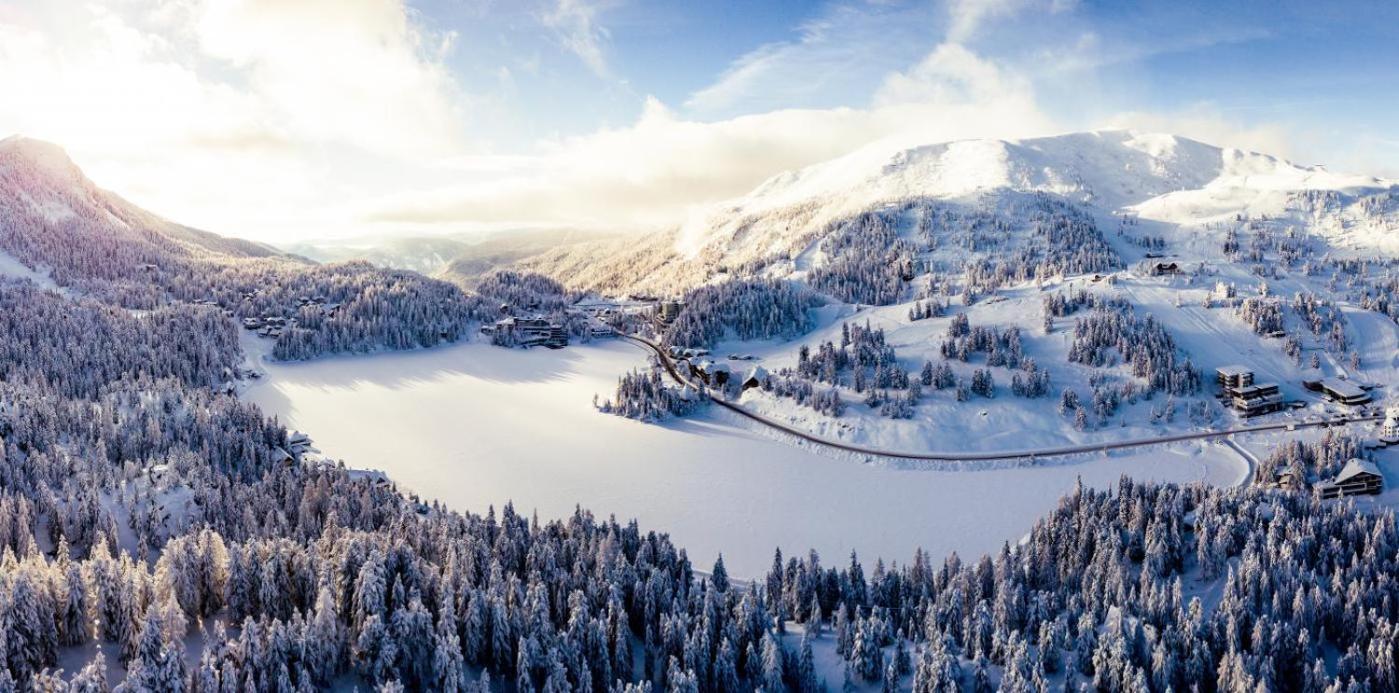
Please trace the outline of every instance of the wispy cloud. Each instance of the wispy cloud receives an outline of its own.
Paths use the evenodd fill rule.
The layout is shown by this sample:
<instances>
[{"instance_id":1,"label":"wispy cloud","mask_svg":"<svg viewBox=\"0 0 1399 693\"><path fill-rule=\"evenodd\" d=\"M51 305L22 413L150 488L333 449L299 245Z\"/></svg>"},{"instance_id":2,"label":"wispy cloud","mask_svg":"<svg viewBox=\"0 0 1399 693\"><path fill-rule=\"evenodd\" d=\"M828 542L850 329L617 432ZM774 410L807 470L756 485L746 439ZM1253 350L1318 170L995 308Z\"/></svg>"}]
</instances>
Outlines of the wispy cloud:
<instances>
[{"instance_id":1,"label":"wispy cloud","mask_svg":"<svg viewBox=\"0 0 1399 693\"><path fill-rule=\"evenodd\" d=\"M574 54L598 77L611 78L611 72L605 54L605 46L610 37L608 29L599 22L599 15L612 4L598 0L554 0L554 4L541 15L542 22L553 31L562 46Z\"/></svg>"},{"instance_id":2,"label":"wispy cloud","mask_svg":"<svg viewBox=\"0 0 1399 693\"><path fill-rule=\"evenodd\" d=\"M871 85L889 71L904 66L928 50L935 42L933 5L925 3L838 3L831 5L797 27L796 39L765 44L737 58L713 83L693 93L683 105L695 113L713 116L763 109L823 105L822 101L847 101L865 98Z\"/></svg>"},{"instance_id":3,"label":"wispy cloud","mask_svg":"<svg viewBox=\"0 0 1399 693\"><path fill-rule=\"evenodd\" d=\"M959 46L942 46L911 69L888 76L871 106L861 108L785 109L708 122L683 118L653 98L640 119L632 126L546 143L531 158L512 158L498 166L472 164L490 174L431 190L392 195L370 202L362 211L365 219L380 223L458 227L477 225L568 225L621 229L653 229L676 224L701 206L743 194L776 173L828 160L866 146L891 152L905 146L962 138L1042 135L1057 131L1060 126L1042 112L1023 80Z\"/></svg>"}]
</instances>

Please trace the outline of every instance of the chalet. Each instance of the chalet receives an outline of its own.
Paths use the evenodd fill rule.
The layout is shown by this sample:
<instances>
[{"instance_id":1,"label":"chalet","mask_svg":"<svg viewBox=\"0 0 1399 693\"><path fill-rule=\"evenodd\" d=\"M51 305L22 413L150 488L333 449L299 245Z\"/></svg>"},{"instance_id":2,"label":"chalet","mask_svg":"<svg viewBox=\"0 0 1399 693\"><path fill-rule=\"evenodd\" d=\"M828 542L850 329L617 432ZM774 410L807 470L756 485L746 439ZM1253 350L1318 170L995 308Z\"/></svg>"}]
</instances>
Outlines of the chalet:
<instances>
[{"instance_id":1,"label":"chalet","mask_svg":"<svg viewBox=\"0 0 1399 693\"><path fill-rule=\"evenodd\" d=\"M1232 390L1231 405L1244 416L1248 417L1281 410L1286 406L1277 383L1265 383L1263 384L1252 384Z\"/></svg>"},{"instance_id":2,"label":"chalet","mask_svg":"<svg viewBox=\"0 0 1399 693\"><path fill-rule=\"evenodd\" d=\"M295 457L285 449L280 447L277 447L272 449L272 463L290 467L295 464Z\"/></svg>"},{"instance_id":3,"label":"chalet","mask_svg":"<svg viewBox=\"0 0 1399 693\"><path fill-rule=\"evenodd\" d=\"M1347 405L1357 405L1366 403L1371 399L1370 394L1360 387L1351 382L1334 378L1327 378L1320 381L1320 385L1322 392L1335 401Z\"/></svg>"},{"instance_id":4,"label":"chalet","mask_svg":"<svg viewBox=\"0 0 1399 693\"><path fill-rule=\"evenodd\" d=\"M1284 468L1279 470L1275 473L1272 485L1276 488L1287 490L1299 490L1302 486L1302 479L1291 469Z\"/></svg>"},{"instance_id":5,"label":"chalet","mask_svg":"<svg viewBox=\"0 0 1399 693\"><path fill-rule=\"evenodd\" d=\"M287 449L293 454L298 456L312 449L311 439L306 433L295 431L288 436L287 445Z\"/></svg>"},{"instance_id":6,"label":"chalet","mask_svg":"<svg viewBox=\"0 0 1399 693\"><path fill-rule=\"evenodd\" d=\"M1227 393L1253 384L1254 374L1249 368L1239 365L1220 366L1216 371L1218 383Z\"/></svg>"},{"instance_id":7,"label":"chalet","mask_svg":"<svg viewBox=\"0 0 1399 693\"><path fill-rule=\"evenodd\" d=\"M1318 490L1322 499L1331 499L1364 494L1377 495L1383 491L1383 476L1375 465L1370 462L1356 458L1349 460L1333 480L1320 486Z\"/></svg>"},{"instance_id":8,"label":"chalet","mask_svg":"<svg viewBox=\"0 0 1399 693\"><path fill-rule=\"evenodd\" d=\"M1399 444L1399 405L1391 405L1386 411L1386 417L1381 427L1380 438L1381 442L1387 445L1394 445Z\"/></svg>"},{"instance_id":9,"label":"chalet","mask_svg":"<svg viewBox=\"0 0 1399 693\"><path fill-rule=\"evenodd\" d=\"M755 366L749 370L747 374L740 383L742 391L755 387L761 387L766 384L769 377L768 372L761 366Z\"/></svg>"},{"instance_id":10,"label":"chalet","mask_svg":"<svg viewBox=\"0 0 1399 693\"><path fill-rule=\"evenodd\" d=\"M1158 262L1151 265L1150 272L1151 276L1159 276L1178 275L1182 271L1177 262Z\"/></svg>"},{"instance_id":11,"label":"chalet","mask_svg":"<svg viewBox=\"0 0 1399 693\"><path fill-rule=\"evenodd\" d=\"M727 384L731 376L731 369L727 364L719 363L714 363L709 373L709 379L712 384L717 387L722 387Z\"/></svg>"},{"instance_id":12,"label":"chalet","mask_svg":"<svg viewBox=\"0 0 1399 693\"><path fill-rule=\"evenodd\" d=\"M706 359L692 365L692 373L706 384L717 387L721 387L727 384L731 374L728 364L718 363Z\"/></svg>"}]
</instances>

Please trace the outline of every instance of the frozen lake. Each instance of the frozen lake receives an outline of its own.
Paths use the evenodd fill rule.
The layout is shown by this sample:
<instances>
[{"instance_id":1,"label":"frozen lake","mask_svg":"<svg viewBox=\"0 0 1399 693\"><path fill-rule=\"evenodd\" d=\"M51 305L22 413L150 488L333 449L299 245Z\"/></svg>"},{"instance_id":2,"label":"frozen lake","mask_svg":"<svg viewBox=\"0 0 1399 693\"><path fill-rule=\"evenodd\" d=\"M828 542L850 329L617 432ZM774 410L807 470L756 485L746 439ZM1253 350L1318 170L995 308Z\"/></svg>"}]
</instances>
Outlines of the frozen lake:
<instances>
[{"instance_id":1,"label":"frozen lake","mask_svg":"<svg viewBox=\"0 0 1399 693\"><path fill-rule=\"evenodd\" d=\"M298 364L263 363L267 376L251 385L244 396L295 429L309 432L319 450L356 468L383 469L402 487L476 514L511 499L520 513L538 512L543 519L565 516L580 504L600 517L638 518L643 530L667 531L705 571L721 550L733 575L753 578L767 570L777 545L789 556L815 547L827 564L843 563L853 548L871 564L875 555L904 564L919 545L939 558L953 550L969 558L1021 537L1080 476L1089 485L1113 485L1121 475L1184 482L1234 483L1244 474L1242 461L1225 447L1209 444L1092 457L1044 467L964 471L905 470L811 451L780 442L716 413L663 425L645 424L595 412L593 395L609 396L619 374L646 363L641 349L623 342L559 350L510 350L474 343L425 351L338 358Z\"/></svg>"}]
</instances>

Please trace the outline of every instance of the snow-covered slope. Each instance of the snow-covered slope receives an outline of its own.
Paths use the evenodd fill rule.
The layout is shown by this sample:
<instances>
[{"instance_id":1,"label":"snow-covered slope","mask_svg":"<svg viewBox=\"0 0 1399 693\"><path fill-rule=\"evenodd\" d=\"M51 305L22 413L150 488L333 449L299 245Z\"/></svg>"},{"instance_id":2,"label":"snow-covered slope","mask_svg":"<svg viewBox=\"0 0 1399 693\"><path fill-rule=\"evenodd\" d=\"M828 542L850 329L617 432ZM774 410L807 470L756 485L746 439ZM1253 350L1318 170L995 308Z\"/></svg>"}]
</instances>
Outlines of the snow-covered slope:
<instances>
[{"instance_id":1,"label":"snow-covered slope","mask_svg":"<svg viewBox=\"0 0 1399 693\"><path fill-rule=\"evenodd\" d=\"M932 199L978 208L992 207L1003 192L1051 194L1102 215L1129 215L1193 233L1195 228L1241 216L1291 217L1300 229L1315 233L1340 252L1399 254L1399 184L1381 178L1333 173L1319 166L1301 166L1274 156L1208 144L1169 134L1108 130L1020 140L968 140L909 147L880 142L831 161L774 176L743 197L699 211L676 231L665 231L668 242L650 244L664 256L644 263L666 269L619 284L614 269L615 249L602 246L562 250L526 261L528 266L587 288L675 292L745 265L766 264L775 256L798 257L815 245L831 223L893 203ZM634 243L622 264L636 264Z\"/></svg>"},{"instance_id":2,"label":"snow-covered slope","mask_svg":"<svg viewBox=\"0 0 1399 693\"><path fill-rule=\"evenodd\" d=\"M42 228L47 233L68 233L80 227L126 242L158 245L169 251L199 255L211 254L238 257L258 257L280 255L280 251L266 245L226 237L174 223L142 209L111 192L101 189L89 179L58 145L17 135L0 140L0 221L7 236ZM14 253L24 259L25 252Z\"/></svg>"},{"instance_id":3,"label":"snow-covered slope","mask_svg":"<svg viewBox=\"0 0 1399 693\"><path fill-rule=\"evenodd\" d=\"M802 210L807 224L820 224L892 201L918 197L964 200L1001 190L1046 192L1105 210L1136 208L1142 216L1180 223L1207 220L1219 214L1260 206L1277 213L1293 194L1305 191L1331 191L1361 196L1393 187L1394 182L1371 177L1340 175L1315 167L1304 167L1269 155L1218 147L1174 135L1116 131L1090 132L1023 140L965 140L891 151L879 143L829 162L775 176L739 200L718 207L684 225L679 249L690 254L741 227L771 225L771 218L791 217L791 210Z\"/></svg>"}]
</instances>

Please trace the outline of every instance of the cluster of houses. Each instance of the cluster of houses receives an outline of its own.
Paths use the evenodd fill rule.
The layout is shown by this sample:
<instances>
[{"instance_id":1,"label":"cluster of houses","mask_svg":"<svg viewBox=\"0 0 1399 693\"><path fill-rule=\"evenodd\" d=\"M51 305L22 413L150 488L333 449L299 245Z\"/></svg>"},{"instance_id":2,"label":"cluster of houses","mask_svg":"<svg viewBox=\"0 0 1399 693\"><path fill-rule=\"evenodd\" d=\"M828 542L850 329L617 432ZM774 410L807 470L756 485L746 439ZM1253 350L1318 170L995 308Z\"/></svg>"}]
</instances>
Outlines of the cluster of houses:
<instances>
[{"instance_id":1,"label":"cluster of houses","mask_svg":"<svg viewBox=\"0 0 1399 693\"><path fill-rule=\"evenodd\" d=\"M246 317L241 321L244 328L256 332L259 336L269 338L277 338L287 329L298 324L298 318L272 314L261 316L252 316ZM300 310L308 307L315 307L328 314L340 309L340 303L329 303L324 296L304 296L297 299L296 310ZM252 292L246 292L242 295L245 301L250 300L256 295Z\"/></svg>"},{"instance_id":2,"label":"cluster of houses","mask_svg":"<svg viewBox=\"0 0 1399 693\"><path fill-rule=\"evenodd\" d=\"M301 461L309 453L316 452L308 435L299 431L294 431L288 437L286 446L275 450L277 461L289 466Z\"/></svg>"},{"instance_id":3,"label":"cluster of houses","mask_svg":"<svg viewBox=\"0 0 1399 693\"><path fill-rule=\"evenodd\" d=\"M682 377L716 388L722 389L728 386L734 379L734 372L728 364L707 359L694 360L680 359L675 364ZM741 391L764 386L769 378L769 373L764 367L755 365L747 370L741 379L736 380Z\"/></svg>"},{"instance_id":4,"label":"cluster of houses","mask_svg":"<svg viewBox=\"0 0 1399 693\"><path fill-rule=\"evenodd\" d=\"M569 343L568 331L563 324L539 316L529 317L510 316L496 321L495 323L482 325L480 329L482 334L492 339L493 343L517 346L543 346L553 349L565 348Z\"/></svg>"},{"instance_id":5,"label":"cluster of houses","mask_svg":"<svg viewBox=\"0 0 1399 693\"><path fill-rule=\"evenodd\" d=\"M1245 366L1231 365L1218 368L1215 375L1221 390L1221 398L1243 416L1249 417L1285 409L1289 405L1282 395L1278 383L1255 383L1253 371ZM1371 401L1371 394L1366 388L1349 381L1337 378L1302 381L1307 390L1324 394L1331 401L1350 406L1362 405Z\"/></svg>"},{"instance_id":6,"label":"cluster of houses","mask_svg":"<svg viewBox=\"0 0 1399 693\"><path fill-rule=\"evenodd\" d=\"M243 326L247 329L256 332L259 336L271 338L279 337L287 327L294 327L298 322L296 317L289 318L270 315L259 317L247 317L242 320Z\"/></svg>"},{"instance_id":7,"label":"cluster of houses","mask_svg":"<svg viewBox=\"0 0 1399 693\"><path fill-rule=\"evenodd\" d=\"M1287 406L1277 383L1255 383L1253 370L1238 365L1222 366L1217 369L1217 381L1228 404L1243 416L1249 417L1281 410Z\"/></svg>"}]
</instances>

